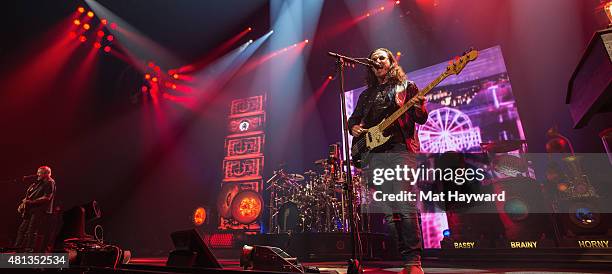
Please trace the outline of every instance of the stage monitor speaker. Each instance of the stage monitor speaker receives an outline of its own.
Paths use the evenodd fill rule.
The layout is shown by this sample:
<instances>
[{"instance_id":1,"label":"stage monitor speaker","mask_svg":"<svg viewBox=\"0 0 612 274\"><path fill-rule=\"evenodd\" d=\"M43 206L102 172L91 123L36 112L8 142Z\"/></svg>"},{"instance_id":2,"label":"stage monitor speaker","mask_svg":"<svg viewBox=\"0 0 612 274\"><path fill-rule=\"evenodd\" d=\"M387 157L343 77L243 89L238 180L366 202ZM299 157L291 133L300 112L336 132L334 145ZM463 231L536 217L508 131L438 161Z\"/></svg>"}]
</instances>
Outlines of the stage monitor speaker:
<instances>
[{"instance_id":1,"label":"stage monitor speaker","mask_svg":"<svg viewBox=\"0 0 612 274\"><path fill-rule=\"evenodd\" d=\"M189 230L172 232L171 236L175 249L169 255L167 262L167 266L171 266L192 267L192 266L221 269L222 267L208 246L203 240L199 233L194 228Z\"/></svg>"},{"instance_id":2,"label":"stage monitor speaker","mask_svg":"<svg viewBox=\"0 0 612 274\"><path fill-rule=\"evenodd\" d=\"M251 246L245 245L243 248L240 260L240 265L245 270L251 269L261 271L291 272L300 273L304 273L305 271L304 267L297 261L297 258L291 256L281 249L277 247L265 246Z\"/></svg>"},{"instance_id":3,"label":"stage monitor speaker","mask_svg":"<svg viewBox=\"0 0 612 274\"><path fill-rule=\"evenodd\" d=\"M100 248L92 249L88 249L77 251L79 258L79 264L82 266L110 267L115 268L123 262L123 253L121 249L116 246L107 245Z\"/></svg>"}]
</instances>

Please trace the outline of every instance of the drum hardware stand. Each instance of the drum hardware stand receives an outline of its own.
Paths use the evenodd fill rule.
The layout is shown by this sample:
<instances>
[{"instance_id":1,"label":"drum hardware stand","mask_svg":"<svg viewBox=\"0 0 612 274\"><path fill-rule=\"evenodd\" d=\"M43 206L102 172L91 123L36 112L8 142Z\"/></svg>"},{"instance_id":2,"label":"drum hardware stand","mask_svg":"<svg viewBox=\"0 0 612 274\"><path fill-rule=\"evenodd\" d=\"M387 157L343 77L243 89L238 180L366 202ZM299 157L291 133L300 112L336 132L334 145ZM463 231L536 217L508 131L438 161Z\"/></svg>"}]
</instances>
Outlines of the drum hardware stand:
<instances>
[{"instance_id":1,"label":"drum hardware stand","mask_svg":"<svg viewBox=\"0 0 612 274\"><path fill-rule=\"evenodd\" d=\"M345 185L346 189L349 194L348 199L348 207L349 223L351 238L352 257L348 262L347 274L352 274L363 273L363 269L360 263L356 256L356 237L355 232L356 226L353 214L354 210L353 197L353 183L351 170L350 151L348 142L349 142L348 134L350 130L348 127L348 119L346 111L346 100L344 82L344 67L346 63L360 64L367 67L373 67L369 64L355 59L332 52L327 53L336 59L337 69L340 75L340 89L341 105L343 130L344 158L346 166L346 174Z\"/></svg>"},{"instance_id":2,"label":"drum hardware stand","mask_svg":"<svg viewBox=\"0 0 612 274\"><path fill-rule=\"evenodd\" d=\"M278 218L278 205L276 199L276 194L275 185L279 178L278 178L283 171L282 168L281 170L275 171L273 176L265 183L270 185L266 189L270 189L269 210L269 220L268 225L269 229L269 233L279 233Z\"/></svg>"}]
</instances>

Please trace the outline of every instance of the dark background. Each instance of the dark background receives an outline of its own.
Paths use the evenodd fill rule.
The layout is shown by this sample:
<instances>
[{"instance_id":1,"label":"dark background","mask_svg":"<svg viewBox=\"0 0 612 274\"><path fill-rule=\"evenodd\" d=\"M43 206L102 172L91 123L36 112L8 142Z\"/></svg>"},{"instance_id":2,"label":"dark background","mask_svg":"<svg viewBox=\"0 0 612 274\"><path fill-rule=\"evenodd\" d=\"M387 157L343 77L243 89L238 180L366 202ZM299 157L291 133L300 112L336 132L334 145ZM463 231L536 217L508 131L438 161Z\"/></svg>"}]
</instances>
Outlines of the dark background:
<instances>
[{"instance_id":1,"label":"dark background","mask_svg":"<svg viewBox=\"0 0 612 274\"><path fill-rule=\"evenodd\" d=\"M163 129L145 104L131 102L131 96L140 88L142 76L128 64L110 55L102 55L95 60L94 69L80 74L86 51L76 50L65 65L57 69L52 65L46 70L30 66L59 39L54 29L83 3L75 1L14 1L3 9L0 50L0 151L2 159L0 179L7 180L34 173L39 165L50 165L57 182L57 204L66 208L95 199L101 203L106 240L144 254L164 254L171 246L169 232L191 227L190 214L196 206L214 206L221 179L221 164L229 101L251 95L247 91L252 79L247 77L236 77L195 112L168 103L165 107L173 122ZM473 0L457 1L402 0L400 17L388 22L377 22L369 31L361 24L331 37L310 37L310 54L305 65L303 89L290 91L301 101L305 101L333 70L333 60L326 56L326 51L336 51L355 56L366 56L373 48L386 47L402 52L401 64L407 72L447 60L472 46L478 49L501 45L530 152L545 152L546 130L554 125L572 140L576 152L604 152L597 133L610 125L610 115L598 115L586 128L575 130L565 102L568 80L594 31L605 27L608 23L598 0L526 0L504 1ZM98 2L179 58L177 63L163 64L171 68L192 63L249 25L256 29L240 43L261 36L270 28L270 3L263 1L221 1L108 0ZM326 157L327 145L340 141L338 79L332 81L298 131L290 126L292 114L277 106L284 101L269 95L269 114L267 138L266 173L286 161L289 170L300 172L311 167L314 160ZM15 210L25 190L24 185L3 182L0 200L0 247L12 243L18 222ZM327 1L323 4L316 35L351 18L351 10L367 10L367 2L348 1ZM363 69L353 69L347 73L346 88L351 89L363 86ZM284 138L291 141L287 143L277 142Z\"/></svg>"}]
</instances>

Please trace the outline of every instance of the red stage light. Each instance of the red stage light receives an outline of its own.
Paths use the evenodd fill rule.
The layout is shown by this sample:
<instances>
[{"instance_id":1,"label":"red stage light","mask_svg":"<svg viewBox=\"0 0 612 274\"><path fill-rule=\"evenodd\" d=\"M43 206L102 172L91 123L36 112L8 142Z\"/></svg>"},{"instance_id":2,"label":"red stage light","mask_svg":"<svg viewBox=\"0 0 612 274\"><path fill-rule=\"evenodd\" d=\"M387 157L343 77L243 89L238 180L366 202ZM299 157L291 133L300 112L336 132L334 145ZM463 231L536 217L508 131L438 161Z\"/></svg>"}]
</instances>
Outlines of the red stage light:
<instances>
[{"instance_id":1,"label":"red stage light","mask_svg":"<svg viewBox=\"0 0 612 274\"><path fill-rule=\"evenodd\" d=\"M101 48L101 44L99 42L95 42L94 45L94 47L98 49Z\"/></svg>"},{"instance_id":2,"label":"red stage light","mask_svg":"<svg viewBox=\"0 0 612 274\"><path fill-rule=\"evenodd\" d=\"M107 38L108 41L113 41L114 40L114 36L112 35L108 35Z\"/></svg>"},{"instance_id":3,"label":"red stage light","mask_svg":"<svg viewBox=\"0 0 612 274\"><path fill-rule=\"evenodd\" d=\"M151 78L150 74L146 73L148 74L145 74L145 79L149 80Z\"/></svg>"},{"instance_id":4,"label":"red stage light","mask_svg":"<svg viewBox=\"0 0 612 274\"><path fill-rule=\"evenodd\" d=\"M105 46L104 49L104 51L108 53L109 52L111 51L111 47L109 46Z\"/></svg>"},{"instance_id":5,"label":"red stage light","mask_svg":"<svg viewBox=\"0 0 612 274\"><path fill-rule=\"evenodd\" d=\"M106 20L108 19L101 19L101 23L104 25L106 25L108 21Z\"/></svg>"},{"instance_id":6,"label":"red stage light","mask_svg":"<svg viewBox=\"0 0 612 274\"><path fill-rule=\"evenodd\" d=\"M366 17L369 17L370 15L370 13L368 13L367 12Z\"/></svg>"},{"instance_id":7,"label":"red stage light","mask_svg":"<svg viewBox=\"0 0 612 274\"><path fill-rule=\"evenodd\" d=\"M383 6L381 6L380 9L382 11L384 11L385 7Z\"/></svg>"},{"instance_id":8,"label":"red stage light","mask_svg":"<svg viewBox=\"0 0 612 274\"><path fill-rule=\"evenodd\" d=\"M69 34L69 38L72 39L73 39L77 37L77 35L75 31L71 31Z\"/></svg>"},{"instance_id":9,"label":"red stage light","mask_svg":"<svg viewBox=\"0 0 612 274\"><path fill-rule=\"evenodd\" d=\"M200 207L196 209L193 214L193 221L194 225L199 226L203 224L204 224L205 221L207 216L206 211L204 208Z\"/></svg>"},{"instance_id":10,"label":"red stage light","mask_svg":"<svg viewBox=\"0 0 612 274\"><path fill-rule=\"evenodd\" d=\"M248 31L252 31L252 28L250 27L249 26Z\"/></svg>"},{"instance_id":11,"label":"red stage light","mask_svg":"<svg viewBox=\"0 0 612 274\"><path fill-rule=\"evenodd\" d=\"M612 24L612 1L608 1L604 6L604 10L606 11L606 14L611 24Z\"/></svg>"},{"instance_id":12,"label":"red stage light","mask_svg":"<svg viewBox=\"0 0 612 274\"><path fill-rule=\"evenodd\" d=\"M159 81L158 80L158 78L156 77L152 77L152 81L155 82Z\"/></svg>"},{"instance_id":13,"label":"red stage light","mask_svg":"<svg viewBox=\"0 0 612 274\"><path fill-rule=\"evenodd\" d=\"M331 76L328 76L328 79L331 80L333 79L333 76L329 75Z\"/></svg>"},{"instance_id":14,"label":"red stage light","mask_svg":"<svg viewBox=\"0 0 612 274\"><path fill-rule=\"evenodd\" d=\"M83 35L82 34L79 38L80 43L81 42L84 42L88 39Z\"/></svg>"},{"instance_id":15,"label":"red stage light","mask_svg":"<svg viewBox=\"0 0 612 274\"><path fill-rule=\"evenodd\" d=\"M144 85L141 87L141 90L142 92L146 92L148 89L148 87Z\"/></svg>"},{"instance_id":16,"label":"red stage light","mask_svg":"<svg viewBox=\"0 0 612 274\"><path fill-rule=\"evenodd\" d=\"M148 66L151 68L153 68L155 66L153 62L148 62Z\"/></svg>"},{"instance_id":17,"label":"red stage light","mask_svg":"<svg viewBox=\"0 0 612 274\"><path fill-rule=\"evenodd\" d=\"M254 191L250 190L240 192L235 196L231 206L231 213L233 218L238 222L242 224L249 224L253 222L261 215L263 203L260 194Z\"/></svg>"},{"instance_id":18,"label":"red stage light","mask_svg":"<svg viewBox=\"0 0 612 274\"><path fill-rule=\"evenodd\" d=\"M172 75L174 79L179 79L179 75L175 73L175 74Z\"/></svg>"},{"instance_id":19,"label":"red stage light","mask_svg":"<svg viewBox=\"0 0 612 274\"><path fill-rule=\"evenodd\" d=\"M173 88L171 89L175 89L178 87L174 84L173 83L171 87Z\"/></svg>"},{"instance_id":20,"label":"red stage light","mask_svg":"<svg viewBox=\"0 0 612 274\"><path fill-rule=\"evenodd\" d=\"M223 234L219 234L205 235L205 242L207 238L207 240L211 247L214 248L231 248L233 245L233 234L225 233Z\"/></svg>"},{"instance_id":21,"label":"red stage light","mask_svg":"<svg viewBox=\"0 0 612 274\"><path fill-rule=\"evenodd\" d=\"M116 29L117 27L116 22L115 24L114 22L110 24L110 28L112 29Z\"/></svg>"},{"instance_id":22,"label":"red stage light","mask_svg":"<svg viewBox=\"0 0 612 274\"><path fill-rule=\"evenodd\" d=\"M78 12L80 13L84 13L85 9L84 8L79 6L77 9Z\"/></svg>"},{"instance_id":23,"label":"red stage light","mask_svg":"<svg viewBox=\"0 0 612 274\"><path fill-rule=\"evenodd\" d=\"M400 3L400 1L396 1L395 4L399 5Z\"/></svg>"},{"instance_id":24,"label":"red stage light","mask_svg":"<svg viewBox=\"0 0 612 274\"><path fill-rule=\"evenodd\" d=\"M105 33L103 32L105 31L100 30L97 32L97 36L99 37L103 37Z\"/></svg>"},{"instance_id":25,"label":"red stage light","mask_svg":"<svg viewBox=\"0 0 612 274\"><path fill-rule=\"evenodd\" d=\"M88 11L90 12L87 12L87 16L91 18L93 18L94 14L92 11Z\"/></svg>"},{"instance_id":26,"label":"red stage light","mask_svg":"<svg viewBox=\"0 0 612 274\"><path fill-rule=\"evenodd\" d=\"M81 20L76 19L73 21L74 24L78 26L78 24L79 26L81 22L79 21Z\"/></svg>"},{"instance_id":27,"label":"red stage light","mask_svg":"<svg viewBox=\"0 0 612 274\"><path fill-rule=\"evenodd\" d=\"M85 30L89 30L90 29L90 25L86 23L84 25L83 23L83 27Z\"/></svg>"}]
</instances>

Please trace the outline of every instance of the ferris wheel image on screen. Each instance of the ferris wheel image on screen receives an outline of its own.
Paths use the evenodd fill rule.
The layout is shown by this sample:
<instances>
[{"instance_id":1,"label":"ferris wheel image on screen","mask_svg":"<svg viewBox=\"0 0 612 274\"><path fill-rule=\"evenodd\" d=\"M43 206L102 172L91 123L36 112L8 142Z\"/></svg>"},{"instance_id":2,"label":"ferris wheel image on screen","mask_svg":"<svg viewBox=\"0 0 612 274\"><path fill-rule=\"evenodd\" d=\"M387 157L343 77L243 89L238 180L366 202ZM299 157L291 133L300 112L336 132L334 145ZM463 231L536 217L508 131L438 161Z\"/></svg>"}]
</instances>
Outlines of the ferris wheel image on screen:
<instances>
[{"instance_id":1,"label":"ferris wheel image on screen","mask_svg":"<svg viewBox=\"0 0 612 274\"><path fill-rule=\"evenodd\" d=\"M429 111L429 116L427 121L424 125L420 125L418 133L421 149L423 152L436 153L441 153L449 151L467 151L475 147L479 148L481 141L480 129L477 127L473 127L470 118L464 113L457 109L446 107Z\"/></svg>"}]
</instances>

